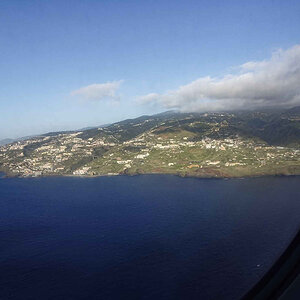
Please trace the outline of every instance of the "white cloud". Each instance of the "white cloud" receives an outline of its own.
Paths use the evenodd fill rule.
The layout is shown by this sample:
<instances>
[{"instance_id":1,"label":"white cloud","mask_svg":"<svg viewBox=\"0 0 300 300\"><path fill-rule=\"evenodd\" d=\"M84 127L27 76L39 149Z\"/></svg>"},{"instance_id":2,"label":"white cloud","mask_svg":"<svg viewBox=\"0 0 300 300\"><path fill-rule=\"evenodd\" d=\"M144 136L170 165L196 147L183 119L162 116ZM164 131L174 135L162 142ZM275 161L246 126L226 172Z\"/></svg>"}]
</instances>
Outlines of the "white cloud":
<instances>
[{"instance_id":1,"label":"white cloud","mask_svg":"<svg viewBox=\"0 0 300 300\"><path fill-rule=\"evenodd\" d=\"M97 84L92 84L71 92L71 96L76 96L89 100L99 101L107 99L112 100L118 100L119 96L116 93L120 86L123 81L124 80L120 80L118 81L114 81L105 83Z\"/></svg>"},{"instance_id":2,"label":"white cloud","mask_svg":"<svg viewBox=\"0 0 300 300\"><path fill-rule=\"evenodd\" d=\"M273 53L270 59L256 62L254 61L247 62L239 67L240 74L229 74L221 78L202 77L186 85L184 85L175 90L168 91L162 94L157 94L153 93L140 97L138 101L144 103L155 102L167 108L175 108L184 111L205 111L228 110L243 108L252 108L270 106L282 106L287 107L295 105L300 105L300 45L297 45L287 50L279 50Z\"/></svg>"},{"instance_id":3,"label":"white cloud","mask_svg":"<svg viewBox=\"0 0 300 300\"><path fill-rule=\"evenodd\" d=\"M151 93L146 95L145 95L138 98L137 101L142 104L145 103L150 103L156 101L160 96L160 95L155 93Z\"/></svg>"}]
</instances>

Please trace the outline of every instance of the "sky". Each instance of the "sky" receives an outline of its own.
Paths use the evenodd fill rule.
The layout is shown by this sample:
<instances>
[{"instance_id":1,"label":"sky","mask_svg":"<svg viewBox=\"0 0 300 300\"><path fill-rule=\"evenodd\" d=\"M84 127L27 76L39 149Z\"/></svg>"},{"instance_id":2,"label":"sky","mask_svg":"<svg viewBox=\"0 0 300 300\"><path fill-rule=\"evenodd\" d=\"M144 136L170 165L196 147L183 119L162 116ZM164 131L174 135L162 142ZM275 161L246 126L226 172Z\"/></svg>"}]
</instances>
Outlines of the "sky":
<instances>
[{"instance_id":1,"label":"sky","mask_svg":"<svg viewBox=\"0 0 300 300\"><path fill-rule=\"evenodd\" d=\"M277 1L257 0L219 1L209 0L185 1L167 0L153 1L91 1L63 1L27 1L1 0L0 8L0 139L13 138L61 130L69 130L105 124L146 114L152 114L171 109L186 111L210 111L271 106L292 107L300 104L300 1L293 0Z\"/></svg>"}]
</instances>

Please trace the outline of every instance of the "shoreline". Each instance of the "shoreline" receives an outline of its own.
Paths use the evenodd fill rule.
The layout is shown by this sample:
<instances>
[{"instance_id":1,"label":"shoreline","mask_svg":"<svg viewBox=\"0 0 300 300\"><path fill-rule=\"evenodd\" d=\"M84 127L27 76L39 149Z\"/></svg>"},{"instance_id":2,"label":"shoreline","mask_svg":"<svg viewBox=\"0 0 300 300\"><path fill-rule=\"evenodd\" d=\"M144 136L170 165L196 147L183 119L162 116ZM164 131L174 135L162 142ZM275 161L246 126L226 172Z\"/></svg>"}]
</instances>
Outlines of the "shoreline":
<instances>
[{"instance_id":1,"label":"shoreline","mask_svg":"<svg viewBox=\"0 0 300 300\"><path fill-rule=\"evenodd\" d=\"M199 176L186 174L170 173L136 173L128 174L124 173L118 174L113 174L91 175L84 175L62 174L52 174L36 176L27 176L9 175L2 171L0 171L0 179L18 178L22 179L31 178L39 178L60 177L83 178L91 178L106 177L125 176L130 177L148 175L166 175L175 176L183 178L187 178L210 179L221 179L225 180L234 179L244 179L253 178L276 177L300 177L300 173L298 174L270 174L250 175L252 174L241 176L229 176L207 175Z\"/></svg>"}]
</instances>

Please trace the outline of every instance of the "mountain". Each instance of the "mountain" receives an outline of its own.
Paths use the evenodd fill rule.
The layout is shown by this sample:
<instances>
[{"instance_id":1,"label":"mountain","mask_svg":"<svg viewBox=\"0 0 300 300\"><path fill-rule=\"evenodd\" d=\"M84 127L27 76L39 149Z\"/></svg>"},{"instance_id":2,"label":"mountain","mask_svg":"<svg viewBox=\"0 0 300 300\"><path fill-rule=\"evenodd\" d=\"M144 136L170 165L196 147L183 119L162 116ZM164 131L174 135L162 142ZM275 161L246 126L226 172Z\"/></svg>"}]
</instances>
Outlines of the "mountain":
<instances>
[{"instance_id":1,"label":"mountain","mask_svg":"<svg viewBox=\"0 0 300 300\"><path fill-rule=\"evenodd\" d=\"M12 143L13 142L15 141L12 139L3 139L1 140L0 141L0 146Z\"/></svg>"},{"instance_id":2,"label":"mountain","mask_svg":"<svg viewBox=\"0 0 300 300\"><path fill-rule=\"evenodd\" d=\"M171 111L150 116L146 115L133 119L129 119L105 126L76 131L60 132L54 132L12 143L0 148L0 170L11 176L72 175L82 175L86 176L151 173L160 173L177 174L183 176L218 177L229 177L300 174L300 107L286 110L266 110L208 113L182 113Z\"/></svg>"},{"instance_id":3,"label":"mountain","mask_svg":"<svg viewBox=\"0 0 300 300\"><path fill-rule=\"evenodd\" d=\"M34 136L26 136L18 138L14 139L10 139L10 138L0 140L0 146L2 146L13 143L14 142L25 140L26 140L36 137Z\"/></svg>"}]
</instances>

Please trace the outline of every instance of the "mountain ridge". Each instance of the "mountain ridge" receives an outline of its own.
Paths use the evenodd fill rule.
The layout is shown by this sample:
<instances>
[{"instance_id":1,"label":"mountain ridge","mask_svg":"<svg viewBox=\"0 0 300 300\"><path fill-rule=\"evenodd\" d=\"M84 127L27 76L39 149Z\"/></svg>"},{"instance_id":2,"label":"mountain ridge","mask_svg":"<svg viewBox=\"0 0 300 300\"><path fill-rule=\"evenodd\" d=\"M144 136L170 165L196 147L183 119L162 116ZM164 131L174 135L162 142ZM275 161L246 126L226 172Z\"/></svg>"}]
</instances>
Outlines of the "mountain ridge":
<instances>
[{"instance_id":1,"label":"mountain ridge","mask_svg":"<svg viewBox=\"0 0 300 300\"><path fill-rule=\"evenodd\" d=\"M16 142L0 147L0 170L11 176L23 176L77 175L84 176L151 173L158 173L177 174L183 176L218 177L236 177L247 176L300 174L300 107L285 110L220 112L208 113L182 113L175 111L170 111L153 115L144 115L137 118L124 120L105 126L80 130L49 133Z\"/></svg>"}]
</instances>

